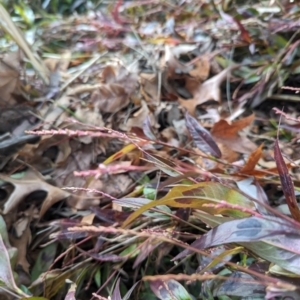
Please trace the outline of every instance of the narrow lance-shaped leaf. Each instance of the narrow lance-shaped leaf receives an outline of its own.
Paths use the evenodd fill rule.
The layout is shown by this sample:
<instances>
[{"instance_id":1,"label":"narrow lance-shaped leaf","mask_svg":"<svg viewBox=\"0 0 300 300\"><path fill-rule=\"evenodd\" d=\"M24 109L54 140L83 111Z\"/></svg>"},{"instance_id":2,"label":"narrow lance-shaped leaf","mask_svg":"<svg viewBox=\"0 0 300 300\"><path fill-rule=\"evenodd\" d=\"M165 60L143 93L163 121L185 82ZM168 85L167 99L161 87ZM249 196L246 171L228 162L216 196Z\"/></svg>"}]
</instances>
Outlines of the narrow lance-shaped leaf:
<instances>
[{"instance_id":1,"label":"narrow lance-shaped leaf","mask_svg":"<svg viewBox=\"0 0 300 300\"><path fill-rule=\"evenodd\" d=\"M155 140L156 138L155 134L154 133L151 125L151 121L149 117L149 116L144 120L143 125L143 131L146 136L151 140Z\"/></svg>"},{"instance_id":2,"label":"narrow lance-shaped leaf","mask_svg":"<svg viewBox=\"0 0 300 300\"><path fill-rule=\"evenodd\" d=\"M293 182L290 175L289 174L288 169L286 165L282 156L280 148L279 149L278 139L276 139L274 150L274 157L278 171L282 187L283 192L288 206L292 216L295 220L300 221L300 211L297 203Z\"/></svg>"},{"instance_id":3,"label":"narrow lance-shaped leaf","mask_svg":"<svg viewBox=\"0 0 300 300\"><path fill-rule=\"evenodd\" d=\"M112 300L122 300L122 298L120 292L120 279L119 277L115 286L115 288L111 297Z\"/></svg>"},{"instance_id":4,"label":"narrow lance-shaped leaf","mask_svg":"<svg viewBox=\"0 0 300 300\"><path fill-rule=\"evenodd\" d=\"M187 112L186 112L185 116L187 128L189 131L196 145L202 152L211 154L215 157L219 158L223 155L222 154L216 143L213 139L209 132L205 128L200 125L198 121L194 118Z\"/></svg>"}]
</instances>

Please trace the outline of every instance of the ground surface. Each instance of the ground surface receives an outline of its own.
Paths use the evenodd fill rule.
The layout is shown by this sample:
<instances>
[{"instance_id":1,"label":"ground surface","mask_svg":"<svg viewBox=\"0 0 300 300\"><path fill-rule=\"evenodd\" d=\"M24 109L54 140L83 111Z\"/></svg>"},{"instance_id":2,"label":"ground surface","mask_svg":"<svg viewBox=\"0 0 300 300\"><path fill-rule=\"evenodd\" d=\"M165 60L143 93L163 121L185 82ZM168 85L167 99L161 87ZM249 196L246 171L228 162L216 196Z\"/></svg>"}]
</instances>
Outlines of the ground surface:
<instances>
[{"instance_id":1,"label":"ground surface","mask_svg":"<svg viewBox=\"0 0 300 300\"><path fill-rule=\"evenodd\" d=\"M0 247L4 254L0 259L1 296L11 299L27 297L31 299L114 299L252 299L299 298L300 252L299 242L300 212L296 201L300 185L299 170L299 82L299 6L288 1L220 1L121 1L75 5L47 6L44 10L21 3L0 9L2 30L0 73L0 168L1 232Z\"/></svg>"}]
</instances>

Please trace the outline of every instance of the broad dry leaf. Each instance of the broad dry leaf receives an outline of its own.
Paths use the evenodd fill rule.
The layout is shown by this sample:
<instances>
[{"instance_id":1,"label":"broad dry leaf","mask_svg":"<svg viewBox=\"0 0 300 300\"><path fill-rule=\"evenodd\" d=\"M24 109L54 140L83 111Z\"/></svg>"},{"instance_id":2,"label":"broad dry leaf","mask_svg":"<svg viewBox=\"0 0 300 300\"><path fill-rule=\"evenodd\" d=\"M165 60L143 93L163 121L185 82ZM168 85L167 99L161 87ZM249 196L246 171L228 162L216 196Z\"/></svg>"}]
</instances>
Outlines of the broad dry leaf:
<instances>
[{"instance_id":1,"label":"broad dry leaf","mask_svg":"<svg viewBox=\"0 0 300 300\"><path fill-rule=\"evenodd\" d=\"M245 165L242 169L241 172L244 173L248 173L254 171L255 168L259 160L261 159L262 155L263 144L259 146L255 151L251 153Z\"/></svg>"},{"instance_id":2,"label":"broad dry leaf","mask_svg":"<svg viewBox=\"0 0 300 300\"><path fill-rule=\"evenodd\" d=\"M71 195L69 193L49 184L34 174L31 174L31 178L27 178L15 179L7 176L3 174L0 174L0 179L13 185L14 189L13 191L4 205L3 214L7 214L17 207L20 202L29 195L33 192L38 191L46 191L47 195L43 202L40 212L40 217L55 203L67 198Z\"/></svg>"},{"instance_id":3,"label":"broad dry leaf","mask_svg":"<svg viewBox=\"0 0 300 300\"><path fill-rule=\"evenodd\" d=\"M165 47L165 56L161 63L163 67L164 68L165 68L167 76L172 78L173 76L181 74L187 74L191 71L192 67L193 66L187 66L182 63L178 60L173 52L173 49L167 45Z\"/></svg>"},{"instance_id":4,"label":"broad dry leaf","mask_svg":"<svg viewBox=\"0 0 300 300\"><path fill-rule=\"evenodd\" d=\"M145 119L150 118L150 122L153 124L155 124L155 119L153 115L150 111L146 102L142 100L141 103L141 108L136 112L133 115L128 121L125 125L122 126L122 123L120 127L121 130L130 131L131 128L134 127L138 127L143 128L143 124L145 120Z\"/></svg>"},{"instance_id":5,"label":"broad dry leaf","mask_svg":"<svg viewBox=\"0 0 300 300\"><path fill-rule=\"evenodd\" d=\"M135 91L137 84L138 78L136 73L129 73L124 67L120 67L116 72L111 66L107 66L104 70L102 75L104 83L97 90L92 93L90 102L99 109L100 113L115 113L128 105L130 101L130 97Z\"/></svg>"},{"instance_id":6,"label":"broad dry leaf","mask_svg":"<svg viewBox=\"0 0 300 300\"><path fill-rule=\"evenodd\" d=\"M17 52L11 52L4 55L0 61L0 107L9 105L14 104L15 102L12 97L12 93L16 93L18 91L20 84L19 74L20 68L20 54Z\"/></svg>"},{"instance_id":7,"label":"broad dry leaf","mask_svg":"<svg viewBox=\"0 0 300 300\"><path fill-rule=\"evenodd\" d=\"M215 123L211 131L211 133L215 136L225 138L232 138L238 136L238 132L240 131L251 124L254 120L256 115L252 114L249 116L241 119L230 123L223 119Z\"/></svg>"},{"instance_id":8,"label":"broad dry leaf","mask_svg":"<svg viewBox=\"0 0 300 300\"><path fill-rule=\"evenodd\" d=\"M44 61L45 66L50 70L48 71L53 72L58 71L64 73L66 72L69 66L71 59L71 51L67 50L65 50L60 56L59 58L48 58L44 60Z\"/></svg>"},{"instance_id":9,"label":"broad dry leaf","mask_svg":"<svg viewBox=\"0 0 300 300\"><path fill-rule=\"evenodd\" d=\"M210 63L208 57L209 56L203 56L193 64L193 68L189 73L190 76L193 77L201 82L202 82L208 78L210 70Z\"/></svg>"},{"instance_id":10,"label":"broad dry leaf","mask_svg":"<svg viewBox=\"0 0 300 300\"><path fill-rule=\"evenodd\" d=\"M98 108L101 113L112 113L117 112L128 105L130 100L129 95L126 94L123 86L118 84L104 84L103 86L96 91L92 93L91 98L91 102Z\"/></svg>"},{"instance_id":11,"label":"broad dry leaf","mask_svg":"<svg viewBox=\"0 0 300 300\"><path fill-rule=\"evenodd\" d=\"M24 271L28 274L30 274L29 267L30 269L30 265L27 259L28 252L28 247L31 242L32 237L30 228L28 223L27 225L25 230L20 238L16 238L15 236L11 235L10 239L13 247L17 248L18 249L16 266L17 265L18 267L18 265L22 267L23 271ZM26 221L28 222L30 218L25 218L27 219Z\"/></svg>"},{"instance_id":12,"label":"broad dry leaf","mask_svg":"<svg viewBox=\"0 0 300 300\"><path fill-rule=\"evenodd\" d=\"M234 66L230 66L218 74L202 83L203 84L199 83L194 89L189 91L193 96L193 98L188 100L183 99L179 98L179 102L191 115L195 115L195 110L197 106L206 102L210 100L213 100L219 103L221 102L221 96L220 85L229 75Z\"/></svg>"},{"instance_id":13,"label":"broad dry leaf","mask_svg":"<svg viewBox=\"0 0 300 300\"><path fill-rule=\"evenodd\" d=\"M158 83L158 78L157 74L153 74L143 73L141 74L140 75L140 87L141 93L145 98L146 101L151 105L158 105L160 100L159 98L158 100L158 88L159 90Z\"/></svg>"},{"instance_id":14,"label":"broad dry leaf","mask_svg":"<svg viewBox=\"0 0 300 300\"><path fill-rule=\"evenodd\" d=\"M221 143L233 150L240 153L244 153L248 154L254 151L257 146L251 141L247 137L239 135L239 131L250 125L254 119L254 115L250 115L250 116L234 122L230 124L225 120L221 120L215 123L211 131L211 135L212 134L216 142Z\"/></svg>"}]
</instances>

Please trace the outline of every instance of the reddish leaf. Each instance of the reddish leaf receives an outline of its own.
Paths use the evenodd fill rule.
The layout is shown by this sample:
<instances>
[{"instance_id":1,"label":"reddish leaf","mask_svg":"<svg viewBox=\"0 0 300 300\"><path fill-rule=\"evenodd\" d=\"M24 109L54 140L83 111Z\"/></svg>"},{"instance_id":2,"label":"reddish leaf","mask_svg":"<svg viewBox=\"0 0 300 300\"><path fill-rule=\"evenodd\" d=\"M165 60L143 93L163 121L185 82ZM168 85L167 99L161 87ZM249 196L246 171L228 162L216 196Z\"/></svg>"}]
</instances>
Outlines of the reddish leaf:
<instances>
[{"instance_id":1,"label":"reddish leaf","mask_svg":"<svg viewBox=\"0 0 300 300\"><path fill-rule=\"evenodd\" d=\"M252 41L248 31L245 28L241 22L236 18L235 18L228 14L223 12L224 11L220 11L220 13L223 19L230 23L236 23L238 27L241 32L241 36L244 41L250 44Z\"/></svg>"},{"instance_id":2,"label":"reddish leaf","mask_svg":"<svg viewBox=\"0 0 300 300\"><path fill-rule=\"evenodd\" d=\"M215 123L211 131L212 135L223 138L233 138L238 136L238 132L248 126L252 123L256 115L252 114L242 119L235 121L230 124L225 120L219 120L221 121Z\"/></svg>"},{"instance_id":3,"label":"reddish leaf","mask_svg":"<svg viewBox=\"0 0 300 300\"><path fill-rule=\"evenodd\" d=\"M241 172L244 173L248 173L254 170L256 165L261 157L262 156L262 152L263 144L261 146L257 148L254 152L251 153L245 165L242 169Z\"/></svg>"},{"instance_id":4,"label":"reddish leaf","mask_svg":"<svg viewBox=\"0 0 300 300\"><path fill-rule=\"evenodd\" d=\"M222 154L216 143L213 139L208 131L203 127L199 124L199 122L188 113L186 112L185 116L187 128L189 131L196 145L202 152L211 154L212 155L218 158L219 158L223 155Z\"/></svg>"},{"instance_id":5,"label":"reddish leaf","mask_svg":"<svg viewBox=\"0 0 300 300\"><path fill-rule=\"evenodd\" d=\"M235 23L236 23L239 28L241 32L241 36L244 41L250 44L252 41L248 31L247 31L243 25L238 19L234 18Z\"/></svg>"},{"instance_id":6,"label":"reddish leaf","mask_svg":"<svg viewBox=\"0 0 300 300\"><path fill-rule=\"evenodd\" d=\"M222 119L214 124L211 130L211 134L216 141L237 152L242 153L250 153L254 151L257 147L256 145L245 136L240 136L238 132L251 124L255 117L253 113L252 115L230 123L230 124L225 120Z\"/></svg>"},{"instance_id":7,"label":"reddish leaf","mask_svg":"<svg viewBox=\"0 0 300 300\"><path fill-rule=\"evenodd\" d=\"M274 157L277 167L278 170L281 183L283 192L288 206L292 216L295 220L300 221L300 211L297 202L295 194L294 185L292 180L289 174L288 169L286 165L282 156L280 148L279 149L278 139L276 139L274 150Z\"/></svg>"}]
</instances>

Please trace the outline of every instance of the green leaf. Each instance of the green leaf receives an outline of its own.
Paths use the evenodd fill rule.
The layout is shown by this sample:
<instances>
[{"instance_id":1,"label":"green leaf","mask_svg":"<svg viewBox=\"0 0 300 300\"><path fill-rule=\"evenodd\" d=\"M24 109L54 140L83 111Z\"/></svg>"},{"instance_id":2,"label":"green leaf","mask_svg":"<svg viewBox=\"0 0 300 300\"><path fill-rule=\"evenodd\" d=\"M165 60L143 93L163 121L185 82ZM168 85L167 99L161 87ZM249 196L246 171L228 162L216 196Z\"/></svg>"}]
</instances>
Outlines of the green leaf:
<instances>
[{"instance_id":1,"label":"green leaf","mask_svg":"<svg viewBox=\"0 0 300 300\"><path fill-rule=\"evenodd\" d=\"M101 286L101 270L99 267L94 276L94 278L95 282L98 288Z\"/></svg>"},{"instance_id":2,"label":"green leaf","mask_svg":"<svg viewBox=\"0 0 300 300\"><path fill-rule=\"evenodd\" d=\"M55 257L57 247L57 243L52 243L40 251L36 261L33 267L31 275L31 280L33 281L37 279L41 274L47 271L53 262Z\"/></svg>"}]
</instances>

